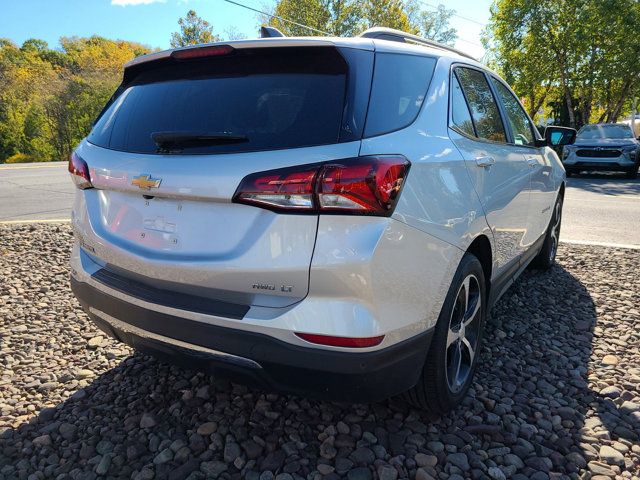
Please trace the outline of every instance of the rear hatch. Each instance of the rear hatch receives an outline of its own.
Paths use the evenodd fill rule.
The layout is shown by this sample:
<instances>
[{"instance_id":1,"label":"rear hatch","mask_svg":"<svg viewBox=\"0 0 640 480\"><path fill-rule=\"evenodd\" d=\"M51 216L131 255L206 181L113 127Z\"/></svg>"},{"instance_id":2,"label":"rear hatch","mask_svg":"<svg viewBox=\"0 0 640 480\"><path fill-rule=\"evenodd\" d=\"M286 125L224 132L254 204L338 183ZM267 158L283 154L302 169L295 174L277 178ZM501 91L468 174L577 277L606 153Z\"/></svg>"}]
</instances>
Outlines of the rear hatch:
<instances>
[{"instance_id":1,"label":"rear hatch","mask_svg":"<svg viewBox=\"0 0 640 480\"><path fill-rule=\"evenodd\" d=\"M280 307L297 302L307 294L309 271L316 235L318 215L284 214L232 202L235 191L245 177L256 172L346 158L357 157L367 104L373 59L372 51L320 45L309 46L229 47L181 50L189 52L135 65L126 70L123 83L75 153L87 163L94 188L83 191L87 214L84 242L111 274L145 284L159 291L175 291L238 304Z\"/></svg>"}]
</instances>

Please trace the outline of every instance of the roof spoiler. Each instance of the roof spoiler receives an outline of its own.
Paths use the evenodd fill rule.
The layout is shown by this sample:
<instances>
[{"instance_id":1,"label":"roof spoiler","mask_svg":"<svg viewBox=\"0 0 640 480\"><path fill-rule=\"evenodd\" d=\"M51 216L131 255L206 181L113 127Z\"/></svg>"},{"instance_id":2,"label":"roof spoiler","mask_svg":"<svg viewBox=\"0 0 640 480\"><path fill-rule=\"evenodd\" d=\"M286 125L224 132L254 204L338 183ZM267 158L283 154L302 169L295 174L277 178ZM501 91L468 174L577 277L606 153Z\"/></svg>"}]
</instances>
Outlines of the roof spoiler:
<instances>
[{"instance_id":1,"label":"roof spoiler","mask_svg":"<svg viewBox=\"0 0 640 480\"><path fill-rule=\"evenodd\" d=\"M476 59L470 55L447 45L409 33L394 29L382 27L372 27L358 36L365 38L378 39L427 46L444 50L455 53L459 55L476 61Z\"/></svg>"}]
</instances>

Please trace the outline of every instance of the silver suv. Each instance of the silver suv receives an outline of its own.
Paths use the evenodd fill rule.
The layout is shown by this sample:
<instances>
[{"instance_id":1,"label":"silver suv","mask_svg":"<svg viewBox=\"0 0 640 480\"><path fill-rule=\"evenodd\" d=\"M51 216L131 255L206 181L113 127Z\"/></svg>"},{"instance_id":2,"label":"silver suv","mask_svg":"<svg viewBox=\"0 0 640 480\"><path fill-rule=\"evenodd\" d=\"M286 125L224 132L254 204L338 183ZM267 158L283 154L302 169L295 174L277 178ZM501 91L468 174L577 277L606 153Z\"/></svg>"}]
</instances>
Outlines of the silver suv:
<instances>
[{"instance_id":1,"label":"silver suv","mask_svg":"<svg viewBox=\"0 0 640 480\"><path fill-rule=\"evenodd\" d=\"M270 38L205 45L150 54L127 64L121 84L69 161L69 168L77 188L72 222L76 240L71 259L72 289L92 319L103 331L141 351L268 389L349 401L373 401L405 392L411 403L442 413L463 399L476 367L485 318L491 306L531 261L548 269L556 255L565 181L564 169L504 81L476 61L446 47L394 30L373 29L357 38Z\"/></svg>"},{"instance_id":2,"label":"silver suv","mask_svg":"<svg viewBox=\"0 0 640 480\"><path fill-rule=\"evenodd\" d=\"M575 140L570 145L565 145L562 151L562 160L568 175L582 171L608 170L615 171L622 171L626 173L627 178L637 178L640 162L640 137L636 138L631 125L621 123L619 124L595 124L583 126L577 133Z\"/></svg>"}]
</instances>

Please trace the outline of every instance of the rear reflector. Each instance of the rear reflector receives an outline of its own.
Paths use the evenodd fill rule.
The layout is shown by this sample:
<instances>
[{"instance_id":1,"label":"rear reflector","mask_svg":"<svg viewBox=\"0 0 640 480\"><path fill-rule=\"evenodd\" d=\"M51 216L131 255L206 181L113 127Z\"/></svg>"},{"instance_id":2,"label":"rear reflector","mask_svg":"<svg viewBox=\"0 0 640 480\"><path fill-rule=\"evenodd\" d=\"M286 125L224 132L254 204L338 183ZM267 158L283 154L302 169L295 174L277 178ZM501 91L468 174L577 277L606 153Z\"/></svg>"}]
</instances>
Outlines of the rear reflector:
<instances>
[{"instance_id":1,"label":"rear reflector","mask_svg":"<svg viewBox=\"0 0 640 480\"><path fill-rule=\"evenodd\" d=\"M90 176L89 169L85 161L80 158L75 152L72 152L69 159L68 166L68 171L71 173L71 177L76 186L81 189L87 189L93 187Z\"/></svg>"},{"instance_id":2,"label":"rear reflector","mask_svg":"<svg viewBox=\"0 0 640 480\"><path fill-rule=\"evenodd\" d=\"M401 156L367 156L335 162L273 170L249 175L243 179L234 196L234 202L248 204L283 212L292 211L311 213L335 213L386 216L391 214L396 204L410 165L407 159Z\"/></svg>"},{"instance_id":3,"label":"rear reflector","mask_svg":"<svg viewBox=\"0 0 640 480\"><path fill-rule=\"evenodd\" d=\"M170 57L179 60L183 60L207 57L227 55L234 51L234 48L228 45L218 45L214 46L206 46L173 51Z\"/></svg>"},{"instance_id":4,"label":"rear reflector","mask_svg":"<svg viewBox=\"0 0 640 480\"><path fill-rule=\"evenodd\" d=\"M353 348L365 348L379 345L382 341L385 335L373 337L342 337L321 335L304 333L296 333L296 336L311 343L331 346Z\"/></svg>"}]
</instances>

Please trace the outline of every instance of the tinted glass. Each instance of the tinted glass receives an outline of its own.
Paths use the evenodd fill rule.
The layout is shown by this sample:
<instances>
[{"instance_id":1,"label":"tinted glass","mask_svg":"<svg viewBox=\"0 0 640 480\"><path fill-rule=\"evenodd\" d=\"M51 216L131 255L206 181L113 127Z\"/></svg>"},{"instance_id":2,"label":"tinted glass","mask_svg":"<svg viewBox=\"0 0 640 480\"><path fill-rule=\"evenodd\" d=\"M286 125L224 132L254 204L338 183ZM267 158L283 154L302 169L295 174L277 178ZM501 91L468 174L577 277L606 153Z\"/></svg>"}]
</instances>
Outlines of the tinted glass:
<instances>
[{"instance_id":1,"label":"tinted glass","mask_svg":"<svg viewBox=\"0 0 640 480\"><path fill-rule=\"evenodd\" d=\"M453 75L451 84L452 92L452 118L453 124L458 130L471 136L475 136L475 133L469 109L458 81L455 75Z\"/></svg>"},{"instance_id":2,"label":"tinted glass","mask_svg":"<svg viewBox=\"0 0 640 480\"><path fill-rule=\"evenodd\" d=\"M581 128L577 135L577 139L590 139L611 138L615 139L630 138L634 137L630 126L624 125L610 124L608 125L588 125Z\"/></svg>"},{"instance_id":3,"label":"tinted glass","mask_svg":"<svg viewBox=\"0 0 640 480\"><path fill-rule=\"evenodd\" d=\"M221 153L289 148L334 143L339 140L345 98L347 65L335 49L288 49L261 49L259 53L235 52L232 56L185 62L173 62L142 72L121 89L121 93L98 120L88 138L89 142L111 149L140 153L156 153L158 148L151 137L154 132L221 134L247 137L245 142L210 144L199 143L180 146L179 153Z\"/></svg>"},{"instance_id":4,"label":"tinted glass","mask_svg":"<svg viewBox=\"0 0 640 480\"><path fill-rule=\"evenodd\" d=\"M492 78L492 81L503 104L513 136L513 142L517 145L535 146L535 139L530 121L519 102L507 88L499 81Z\"/></svg>"},{"instance_id":5,"label":"tinted glass","mask_svg":"<svg viewBox=\"0 0 640 480\"><path fill-rule=\"evenodd\" d=\"M371 95L365 130L365 136L373 136L397 130L406 126L414 121L423 103L434 69L436 61L434 58L402 54L378 53L376 55Z\"/></svg>"},{"instance_id":6,"label":"tinted glass","mask_svg":"<svg viewBox=\"0 0 640 480\"><path fill-rule=\"evenodd\" d=\"M456 74L464 92L470 108L476 132L478 137L484 139L497 142L506 142L506 137L504 128L498 108L488 83L483 73L477 70L465 68L456 68Z\"/></svg>"}]
</instances>

